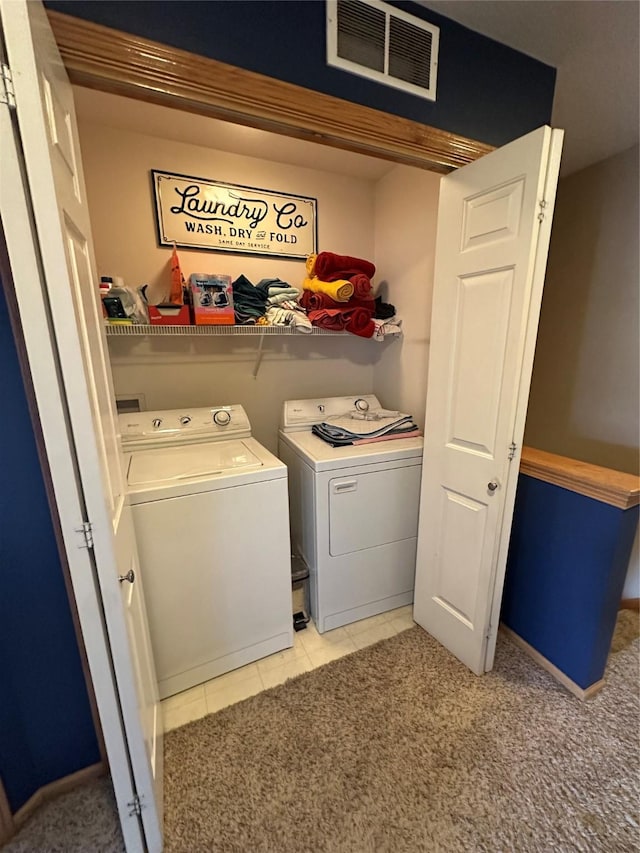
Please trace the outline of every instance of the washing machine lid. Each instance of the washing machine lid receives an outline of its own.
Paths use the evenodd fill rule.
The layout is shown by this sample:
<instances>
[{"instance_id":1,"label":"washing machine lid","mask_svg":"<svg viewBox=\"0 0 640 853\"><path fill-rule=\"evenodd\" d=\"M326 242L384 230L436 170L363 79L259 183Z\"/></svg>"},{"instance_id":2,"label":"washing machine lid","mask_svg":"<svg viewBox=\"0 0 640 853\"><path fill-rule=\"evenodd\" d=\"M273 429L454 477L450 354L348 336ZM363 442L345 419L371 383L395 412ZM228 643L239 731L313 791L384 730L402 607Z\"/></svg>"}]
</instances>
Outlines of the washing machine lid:
<instances>
[{"instance_id":1,"label":"washing machine lid","mask_svg":"<svg viewBox=\"0 0 640 853\"><path fill-rule=\"evenodd\" d=\"M423 437L394 439L364 444L339 447L335 448L307 430L307 431L280 432L280 441L286 444L306 462L314 471L321 472L371 464L413 459L421 461L423 450Z\"/></svg>"},{"instance_id":2,"label":"washing machine lid","mask_svg":"<svg viewBox=\"0 0 640 853\"><path fill-rule=\"evenodd\" d=\"M130 486L150 485L163 482L181 480L189 478L219 475L225 472L252 467L261 467L262 463L246 446L241 440L190 445L159 450L154 453L132 453L128 478Z\"/></svg>"},{"instance_id":3,"label":"washing machine lid","mask_svg":"<svg viewBox=\"0 0 640 853\"><path fill-rule=\"evenodd\" d=\"M286 476L286 466L265 448L252 438L240 440L218 441L207 443L186 444L182 446L135 451L127 457L127 480L132 504L171 497L177 497L217 489L249 484Z\"/></svg>"}]
</instances>

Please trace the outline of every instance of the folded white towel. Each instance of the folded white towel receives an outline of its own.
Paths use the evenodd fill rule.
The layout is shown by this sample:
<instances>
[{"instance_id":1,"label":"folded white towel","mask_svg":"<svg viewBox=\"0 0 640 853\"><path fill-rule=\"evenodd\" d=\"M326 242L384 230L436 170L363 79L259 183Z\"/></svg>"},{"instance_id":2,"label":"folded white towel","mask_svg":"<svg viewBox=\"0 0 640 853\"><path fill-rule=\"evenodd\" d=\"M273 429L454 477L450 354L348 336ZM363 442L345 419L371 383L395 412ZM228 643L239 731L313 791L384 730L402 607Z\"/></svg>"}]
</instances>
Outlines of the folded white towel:
<instances>
[{"instance_id":1,"label":"folded white towel","mask_svg":"<svg viewBox=\"0 0 640 853\"><path fill-rule=\"evenodd\" d=\"M267 309L265 316L268 321L271 325L293 326L299 332L307 333L311 332L313 328L311 322L302 310L293 310L275 306Z\"/></svg>"},{"instance_id":2,"label":"folded white towel","mask_svg":"<svg viewBox=\"0 0 640 853\"><path fill-rule=\"evenodd\" d=\"M402 334L402 320L394 316L386 320L383 320L374 318L375 330L372 339L381 342L387 337L393 335L398 335Z\"/></svg>"},{"instance_id":3,"label":"folded white towel","mask_svg":"<svg viewBox=\"0 0 640 853\"><path fill-rule=\"evenodd\" d=\"M292 288L288 288L279 293L271 295L271 290L267 301L267 305L279 305L290 301L295 302L300 295L300 291Z\"/></svg>"}]
</instances>

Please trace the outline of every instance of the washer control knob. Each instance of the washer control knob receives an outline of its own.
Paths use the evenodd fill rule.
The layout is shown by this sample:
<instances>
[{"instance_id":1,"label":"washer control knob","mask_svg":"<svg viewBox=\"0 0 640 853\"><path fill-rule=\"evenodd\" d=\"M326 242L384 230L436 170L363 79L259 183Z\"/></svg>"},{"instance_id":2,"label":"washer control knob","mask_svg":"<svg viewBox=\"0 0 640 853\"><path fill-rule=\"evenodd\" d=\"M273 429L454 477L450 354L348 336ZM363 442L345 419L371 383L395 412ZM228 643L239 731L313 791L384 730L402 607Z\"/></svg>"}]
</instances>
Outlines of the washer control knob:
<instances>
[{"instance_id":1,"label":"washer control knob","mask_svg":"<svg viewBox=\"0 0 640 853\"><path fill-rule=\"evenodd\" d=\"M191 421L192 420L190 416L183 416L181 417L180 417L179 421L182 426L184 426L188 425Z\"/></svg>"},{"instance_id":2,"label":"washer control knob","mask_svg":"<svg viewBox=\"0 0 640 853\"><path fill-rule=\"evenodd\" d=\"M356 409L361 412L365 412L369 410L369 403L365 400L360 398L355 401L354 405Z\"/></svg>"},{"instance_id":3,"label":"washer control knob","mask_svg":"<svg viewBox=\"0 0 640 853\"><path fill-rule=\"evenodd\" d=\"M219 410L214 413L213 418L214 423L218 425L227 425L231 420L231 415L229 411L223 410Z\"/></svg>"},{"instance_id":4,"label":"washer control knob","mask_svg":"<svg viewBox=\"0 0 640 853\"><path fill-rule=\"evenodd\" d=\"M154 428L159 429L162 424L162 419L160 418L154 418L152 422Z\"/></svg>"}]
</instances>

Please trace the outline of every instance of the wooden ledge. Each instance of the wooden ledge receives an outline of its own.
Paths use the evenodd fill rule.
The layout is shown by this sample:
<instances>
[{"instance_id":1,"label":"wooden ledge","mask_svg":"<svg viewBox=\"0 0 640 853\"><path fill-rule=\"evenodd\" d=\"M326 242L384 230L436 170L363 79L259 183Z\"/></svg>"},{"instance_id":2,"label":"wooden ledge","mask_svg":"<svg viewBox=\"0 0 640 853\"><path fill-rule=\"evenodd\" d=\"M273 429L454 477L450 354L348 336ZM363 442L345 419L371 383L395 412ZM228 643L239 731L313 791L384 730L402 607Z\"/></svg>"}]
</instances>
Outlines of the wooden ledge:
<instances>
[{"instance_id":1,"label":"wooden ledge","mask_svg":"<svg viewBox=\"0 0 640 853\"><path fill-rule=\"evenodd\" d=\"M628 509L640 504L640 477L525 446L523 448L520 466L521 473L595 499L622 509Z\"/></svg>"},{"instance_id":2,"label":"wooden ledge","mask_svg":"<svg viewBox=\"0 0 640 853\"><path fill-rule=\"evenodd\" d=\"M512 642L520 648L531 658L577 698L583 701L590 699L601 690L605 683L604 678L597 681L586 688L581 687L531 645L510 628L501 622L499 628L504 635L510 638Z\"/></svg>"},{"instance_id":3,"label":"wooden ledge","mask_svg":"<svg viewBox=\"0 0 640 853\"><path fill-rule=\"evenodd\" d=\"M69 77L76 84L275 132L442 173L467 164L493 150L492 146L432 127L262 75L61 13L49 10L47 14Z\"/></svg>"}]
</instances>

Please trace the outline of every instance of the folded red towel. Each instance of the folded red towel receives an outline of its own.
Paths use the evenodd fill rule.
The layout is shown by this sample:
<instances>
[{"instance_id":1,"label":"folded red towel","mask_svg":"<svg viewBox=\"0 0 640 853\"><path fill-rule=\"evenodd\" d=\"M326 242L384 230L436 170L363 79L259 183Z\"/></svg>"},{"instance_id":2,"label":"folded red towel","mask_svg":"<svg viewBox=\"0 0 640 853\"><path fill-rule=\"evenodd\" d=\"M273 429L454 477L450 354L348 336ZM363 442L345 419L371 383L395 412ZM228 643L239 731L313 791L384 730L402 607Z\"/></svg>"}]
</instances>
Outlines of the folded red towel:
<instances>
[{"instance_id":1,"label":"folded red towel","mask_svg":"<svg viewBox=\"0 0 640 853\"><path fill-rule=\"evenodd\" d=\"M308 311L309 319L313 325L334 331L348 331L362 337L372 337L375 331L375 324L372 319L372 311L364 308L356 307L346 310L339 308L326 308Z\"/></svg>"},{"instance_id":2,"label":"folded red towel","mask_svg":"<svg viewBox=\"0 0 640 853\"><path fill-rule=\"evenodd\" d=\"M310 311L307 313L312 325L334 331L344 331L346 324L346 319L343 312L337 309L319 309L321 310Z\"/></svg>"},{"instance_id":3,"label":"folded red towel","mask_svg":"<svg viewBox=\"0 0 640 853\"><path fill-rule=\"evenodd\" d=\"M330 281L339 278L348 278L359 273L366 275L370 279L374 277L375 273L375 265L369 261L350 256L344 256L329 252L322 252L317 255L314 270L314 274L320 279L324 281Z\"/></svg>"},{"instance_id":4,"label":"folded red towel","mask_svg":"<svg viewBox=\"0 0 640 853\"><path fill-rule=\"evenodd\" d=\"M351 297L347 302L338 302L332 299L329 295L324 293L307 291L305 289L299 298L299 303L308 311L326 309L338 309L345 311L355 307L361 307L369 310L375 312L375 301L372 299L359 299L355 297Z\"/></svg>"}]
</instances>

